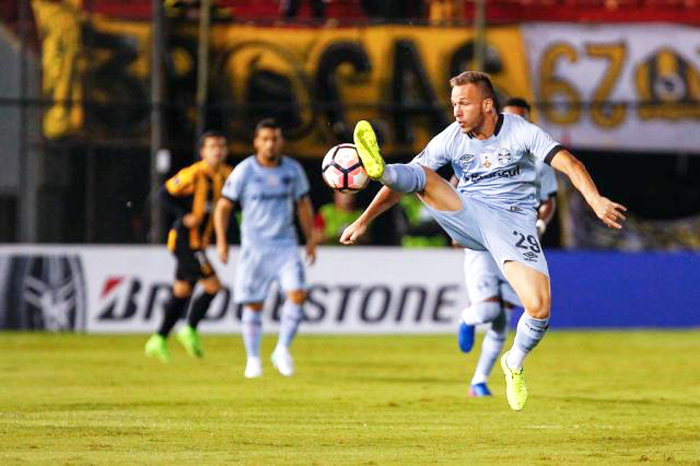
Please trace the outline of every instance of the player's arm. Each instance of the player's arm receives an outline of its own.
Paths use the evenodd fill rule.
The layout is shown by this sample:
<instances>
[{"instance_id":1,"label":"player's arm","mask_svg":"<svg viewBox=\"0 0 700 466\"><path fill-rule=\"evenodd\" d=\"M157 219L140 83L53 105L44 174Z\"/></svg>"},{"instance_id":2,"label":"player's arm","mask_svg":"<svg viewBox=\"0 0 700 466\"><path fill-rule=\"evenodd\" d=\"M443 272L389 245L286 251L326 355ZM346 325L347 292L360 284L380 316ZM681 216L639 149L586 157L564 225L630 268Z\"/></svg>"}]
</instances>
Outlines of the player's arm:
<instances>
[{"instance_id":1,"label":"player's arm","mask_svg":"<svg viewBox=\"0 0 700 466\"><path fill-rule=\"evenodd\" d=\"M234 205L232 201L222 196L217 202L214 212L214 225L216 236L216 243L217 253L222 263L226 264L228 260L228 252L229 250L227 236L227 231L230 219L230 215Z\"/></svg>"},{"instance_id":2,"label":"player's arm","mask_svg":"<svg viewBox=\"0 0 700 466\"><path fill-rule=\"evenodd\" d=\"M395 192L385 186L379 191L371 203L358 219L346 228L343 232L340 238L340 243L350 245L355 244L360 237L365 233L370 222L400 201L403 195L402 193Z\"/></svg>"},{"instance_id":3,"label":"player's arm","mask_svg":"<svg viewBox=\"0 0 700 466\"><path fill-rule=\"evenodd\" d=\"M597 215L599 219L609 227L621 229L621 224L626 218L622 212L628 210L622 205L614 202L600 195L589 173L583 163L582 163L568 151L564 149L557 152L550 160L550 165L568 176L572 183L581 194Z\"/></svg>"},{"instance_id":4,"label":"player's arm","mask_svg":"<svg viewBox=\"0 0 700 466\"><path fill-rule=\"evenodd\" d=\"M297 213L301 229L306 241L306 253L308 265L312 265L315 261L316 255L316 240L314 232L314 210L309 195L305 195L296 201Z\"/></svg>"},{"instance_id":5,"label":"player's arm","mask_svg":"<svg viewBox=\"0 0 700 466\"><path fill-rule=\"evenodd\" d=\"M194 188L195 169L191 166L181 170L174 176L166 181L159 194L160 200L167 210L182 219L182 224L188 228L196 228L202 220L191 213L186 198L192 196Z\"/></svg>"},{"instance_id":6,"label":"player's arm","mask_svg":"<svg viewBox=\"0 0 700 466\"><path fill-rule=\"evenodd\" d=\"M551 194L546 200L542 201L538 209L538 215L536 225L539 236L542 237L548 225L552 219L556 210L556 198L554 194Z\"/></svg>"}]
</instances>

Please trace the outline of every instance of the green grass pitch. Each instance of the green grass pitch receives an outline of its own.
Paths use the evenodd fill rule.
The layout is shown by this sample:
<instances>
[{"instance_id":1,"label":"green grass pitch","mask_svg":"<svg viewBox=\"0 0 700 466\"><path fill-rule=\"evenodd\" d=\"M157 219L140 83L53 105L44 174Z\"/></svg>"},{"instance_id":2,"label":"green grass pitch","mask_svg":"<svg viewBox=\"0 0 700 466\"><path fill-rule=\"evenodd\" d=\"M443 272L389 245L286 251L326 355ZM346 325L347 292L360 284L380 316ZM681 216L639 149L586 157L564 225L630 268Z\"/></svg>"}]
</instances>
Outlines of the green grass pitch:
<instances>
[{"instance_id":1,"label":"green grass pitch","mask_svg":"<svg viewBox=\"0 0 700 466\"><path fill-rule=\"evenodd\" d=\"M173 363L165 365L141 355L146 336L112 336L0 333L0 464L360 464L602 464L653 463L700 464L700 330L671 332L551 332L525 363L530 396L524 412L512 412L506 404L501 369L496 367L490 384L496 395L489 399L467 399L467 382L475 363L474 355L461 355L452 336L300 336L293 347L299 373L293 378L280 377L267 361L276 339L267 335L263 342L264 376L256 381L243 379L244 355L239 335L204 336L206 359L194 361L172 340Z\"/></svg>"}]
</instances>

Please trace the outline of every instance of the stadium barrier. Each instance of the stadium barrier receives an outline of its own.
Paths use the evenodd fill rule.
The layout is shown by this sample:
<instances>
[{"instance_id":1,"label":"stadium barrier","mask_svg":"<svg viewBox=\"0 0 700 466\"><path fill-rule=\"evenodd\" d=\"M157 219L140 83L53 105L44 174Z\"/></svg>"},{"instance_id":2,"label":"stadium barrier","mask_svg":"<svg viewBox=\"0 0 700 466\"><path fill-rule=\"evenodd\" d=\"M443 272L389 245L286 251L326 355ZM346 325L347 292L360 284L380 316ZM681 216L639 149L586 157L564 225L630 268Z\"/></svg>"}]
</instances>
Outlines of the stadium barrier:
<instances>
[{"instance_id":1,"label":"stadium barrier","mask_svg":"<svg viewBox=\"0 0 700 466\"><path fill-rule=\"evenodd\" d=\"M1 246L0 251L0 328L106 333L117 332L152 332L158 324L174 271L174 259L160 246ZM446 249L347 248L326 246L319 251L317 265L308 268L309 300L305 307L306 322L302 331L309 333L450 333L455 332L460 311L468 301L463 282L461 251ZM690 311L700 299L700 289L696 284L700 263L700 253L638 253L549 251L548 258L552 275L553 309L552 328L700 327L700 314ZM225 266L217 262L213 249L208 255L226 286L214 302L201 328L203 332L220 333L238 332L241 307L233 305L232 285L238 248L233 248L229 264ZM278 293L271 293L264 316L266 332L277 331L281 301Z\"/></svg>"}]
</instances>

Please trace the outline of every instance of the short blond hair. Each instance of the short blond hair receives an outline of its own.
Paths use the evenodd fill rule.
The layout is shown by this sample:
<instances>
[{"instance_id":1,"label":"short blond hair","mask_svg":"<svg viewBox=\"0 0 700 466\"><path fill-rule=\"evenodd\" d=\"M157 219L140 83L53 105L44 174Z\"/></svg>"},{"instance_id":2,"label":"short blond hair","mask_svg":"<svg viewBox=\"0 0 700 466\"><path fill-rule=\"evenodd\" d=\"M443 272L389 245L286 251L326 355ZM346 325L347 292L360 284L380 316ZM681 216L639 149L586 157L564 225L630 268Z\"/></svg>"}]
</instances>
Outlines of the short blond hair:
<instances>
[{"instance_id":1,"label":"short blond hair","mask_svg":"<svg viewBox=\"0 0 700 466\"><path fill-rule=\"evenodd\" d=\"M449 84L453 87L469 84L478 84L483 92L485 98L491 98L496 104L496 94L491 81L489 74L482 72L469 70L471 71L465 71L450 79Z\"/></svg>"}]
</instances>

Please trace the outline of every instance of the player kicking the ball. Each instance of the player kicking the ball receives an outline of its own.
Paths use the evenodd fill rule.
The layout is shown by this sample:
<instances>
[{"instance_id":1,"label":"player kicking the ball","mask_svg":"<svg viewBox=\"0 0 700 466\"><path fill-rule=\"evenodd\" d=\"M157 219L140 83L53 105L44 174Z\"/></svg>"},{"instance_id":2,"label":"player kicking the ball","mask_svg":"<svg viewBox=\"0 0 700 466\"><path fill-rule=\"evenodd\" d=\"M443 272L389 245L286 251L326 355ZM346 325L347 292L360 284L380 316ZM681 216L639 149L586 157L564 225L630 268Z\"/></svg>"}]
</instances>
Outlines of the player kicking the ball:
<instances>
[{"instance_id":1,"label":"player kicking the ball","mask_svg":"<svg viewBox=\"0 0 700 466\"><path fill-rule=\"evenodd\" d=\"M466 248L464 252L464 265L465 279L470 305L462 311L458 334L459 348L466 353L470 352L474 343L475 325L487 324L476 367L470 383L469 395L473 397L491 396L487 383L492 369L506 342L508 325L514 307L520 306L518 298L489 253ZM536 227L540 239L544 233L555 212L557 184L555 173L549 165L538 161L536 178L538 206ZM518 115L529 121L530 105L522 98L510 98L504 106L502 112ZM456 188L459 180L454 176L451 182Z\"/></svg>"},{"instance_id":2,"label":"player kicking the ball","mask_svg":"<svg viewBox=\"0 0 700 466\"><path fill-rule=\"evenodd\" d=\"M369 222L396 203L404 193L416 193L437 221L457 244L476 250L488 251L516 293L525 310L518 324L513 347L501 357L501 365L505 373L507 398L511 409L521 410L527 401L527 390L523 374L523 362L526 356L542 339L548 326L551 306L549 272L536 232L536 161L541 161L566 174L600 219L609 227L621 228L626 208L600 195L584 165L537 126L517 116L496 113L495 94L489 76L482 72L467 71L451 79L451 101L456 121L431 140L424 150L410 163L386 165L381 157L375 134L368 122L360 121L355 128L355 143L369 176L385 185L361 216L342 233L340 243L353 245L367 229ZM460 182L456 190L435 171L450 162Z\"/></svg>"}]
</instances>

